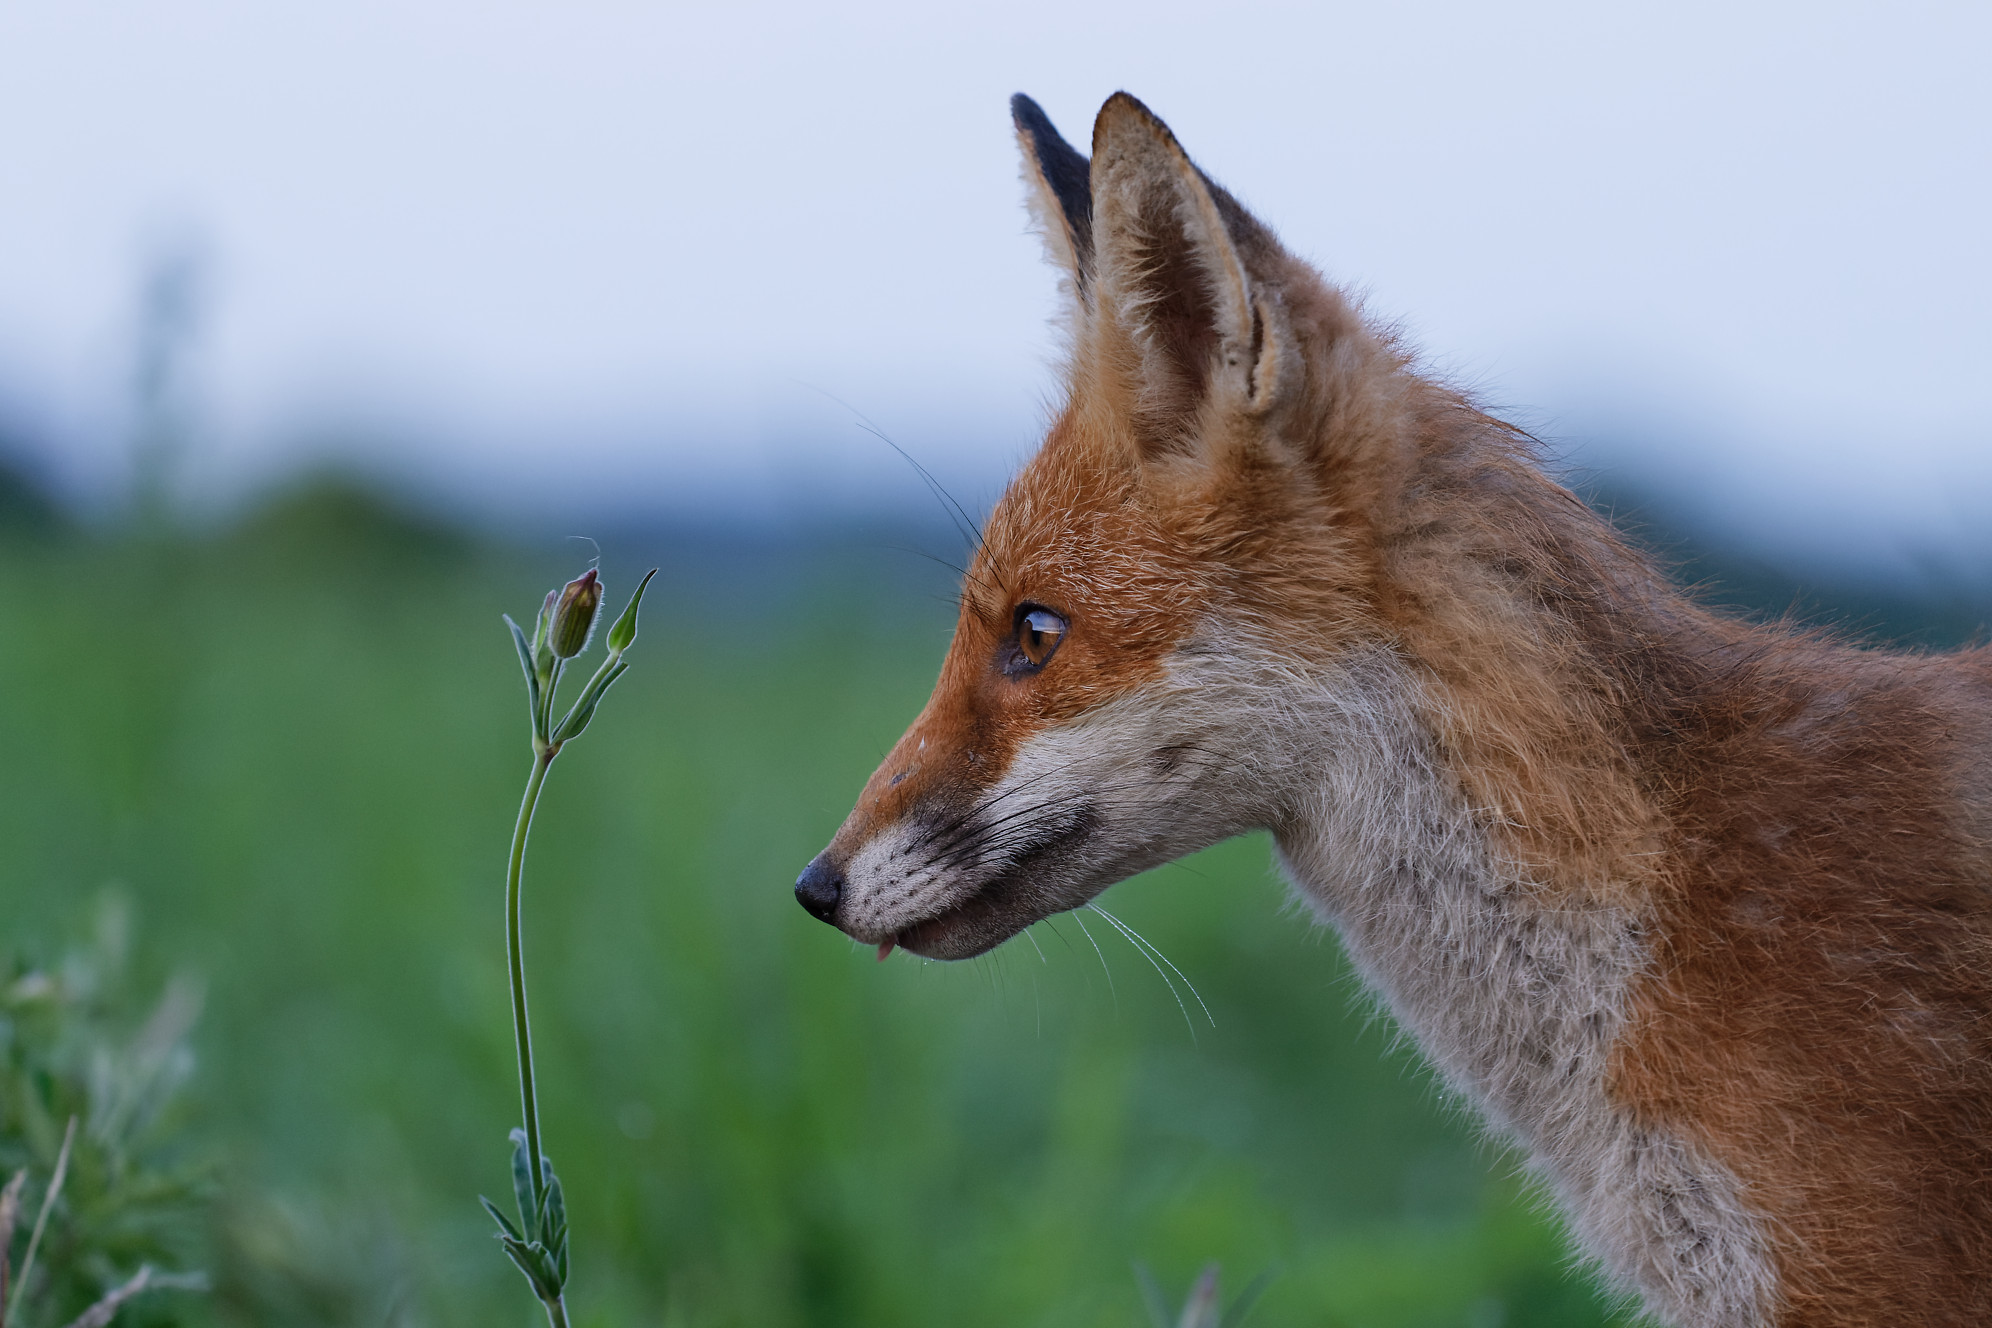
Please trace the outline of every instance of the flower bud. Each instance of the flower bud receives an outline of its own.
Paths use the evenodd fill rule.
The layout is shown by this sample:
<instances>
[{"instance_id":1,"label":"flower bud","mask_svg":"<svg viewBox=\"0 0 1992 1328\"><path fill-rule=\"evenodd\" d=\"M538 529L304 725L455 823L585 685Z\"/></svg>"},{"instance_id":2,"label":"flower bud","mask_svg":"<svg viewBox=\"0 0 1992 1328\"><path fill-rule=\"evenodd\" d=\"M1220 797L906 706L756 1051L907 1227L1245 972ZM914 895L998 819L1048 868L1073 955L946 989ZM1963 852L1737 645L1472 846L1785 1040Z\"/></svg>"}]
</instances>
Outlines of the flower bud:
<instances>
[{"instance_id":1,"label":"flower bud","mask_svg":"<svg viewBox=\"0 0 1992 1328\"><path fill-rule=\"evenodd\" d=\"M536 622L533 643L535 648L545 645L561 592L559 587L547 593L540 608Z\"/></svg>"},{"instance_id":2,"label":"flower bud","mask_svg":"<svg viewBox=\"0 0 1992 1328\"><path fill-rule=\"evenodd\" d=\"M548 592L539 611L534 630L531 655L533 667L543 681L549 676L555 660L548 643L555 611L561 591L557 588Z\"/></svg>"},{"instance_id":3,"label":"flower bud","mask_svg":"<svg viewBox=\"0 0 1992 1328\"><path fill-rule=\"evenodd\" d=\"M580 654L587 645L599 613L602 599L602 586L596 571L591 569L580 577L567 584L552 612L546 643L557 658L568 659Z\"/></svg>"}]
</instances>

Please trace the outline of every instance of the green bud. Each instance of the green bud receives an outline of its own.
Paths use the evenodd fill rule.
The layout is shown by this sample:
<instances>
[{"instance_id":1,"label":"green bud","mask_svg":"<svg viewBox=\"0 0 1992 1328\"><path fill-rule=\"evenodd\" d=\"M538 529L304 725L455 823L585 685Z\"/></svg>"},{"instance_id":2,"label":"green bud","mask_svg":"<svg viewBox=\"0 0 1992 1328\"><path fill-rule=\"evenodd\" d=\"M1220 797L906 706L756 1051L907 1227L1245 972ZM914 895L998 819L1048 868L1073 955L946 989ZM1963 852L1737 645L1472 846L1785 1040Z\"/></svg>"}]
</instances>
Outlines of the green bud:
<instances>
[{"instance_id":1,"label":"green bud","mask_svg":"<svg viewBox=\"0 0 1992 1328\"><path fill-rule=\"evenodd\" d=\"M596 571L591 569L565 587L553 609L546 643L558 659L574 658L586 648L600 610L602 599L602 586Z\"/></svg>"},{"instance_id":2,"label":"green bud","mask_svg":"<svg viewBox=\"0 0 1992 1328\"><path fill-rule=\"evenodd\" d=\"M537 651L545 644L550 623L560 595L560 590L557 588L548 592L544 599L537 616L532 641L533 650Z\"/></svg>"},{"instance_id":3,"label":"green bud","mask_svg":"<svg viewBox=\"0 0 1992 1328\"><path fill-rule=\"evenodd\" d=\"M548 592L537 615L531 646L531 655L533 666L542 682L549 678L555 661L548 643L549 631L560 593L559 588Z\"/></svg>"},{"instance_id":4,"label":"green bud","mask_svg":"<svg viewBox=\"0 0 1992 1328\"><path fill-rule=\"evenodd\" d=\"M630 602L617 622L611 628L608 639L608 649L618 654L628 649L637 635L639 607L645 590L658 569L652 568L644 576Z\"/></svg>"}]
</instances>

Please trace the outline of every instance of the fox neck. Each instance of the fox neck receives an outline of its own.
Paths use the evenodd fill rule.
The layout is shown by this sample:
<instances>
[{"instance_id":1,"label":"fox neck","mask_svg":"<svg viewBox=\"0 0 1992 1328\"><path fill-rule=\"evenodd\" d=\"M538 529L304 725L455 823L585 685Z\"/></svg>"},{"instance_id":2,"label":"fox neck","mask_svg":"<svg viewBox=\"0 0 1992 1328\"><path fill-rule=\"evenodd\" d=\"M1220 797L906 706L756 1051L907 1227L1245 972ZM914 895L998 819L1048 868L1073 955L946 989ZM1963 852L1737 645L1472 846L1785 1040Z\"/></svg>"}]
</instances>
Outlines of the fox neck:
<instances>
[{"instance_id":1,"label":"fox neck","mask_svg":"<svg viewBox=\"0 0 1992 1328\"><path fill-rule=\"evenodd\" d=\"M1519 1144L1609 1272L1678 1324L1760 1324L1775 1293L1765 1234L1743 1204L1737 1177L1688 1139L1633 1117L1608 1091L1611 1054L1625 1027L1634 984L1650 967L1655 912L1650 874L1657 816L1641 789L1646 773L1626 766L1624 732L1647 723L1627 706L1659 704L1634 680L1602 676L1601 652L1570 638L1568 613L1553 621L1540 607L1579 586L1597 611L1623 620L1598 632L1638 635L1649 652L1677 649L1680 658L1659 670L1692 675L1706 622L1656 586L1637 558L1584 526L1590 514L1555 508L1557 491L1538 478L1529 493L1546 504L1579 556L1538 572L1548 584L1508 581L1506 598L1477 600L1421 589L1422 618L1398 623L1387 641L1341 654L1331 670L1285 701L1286 783L1274 832L1282 868L1320 916L1336 928L1367 982L1457 1089L1476 1101L1497 1131ZM1449 585L1472 587L1485 562L1472 548ZM1398 563L1431 566L1443 550L1398 550ZM1489 677L1487 660L1509 672Z\"/></svg>"}]
</instances>

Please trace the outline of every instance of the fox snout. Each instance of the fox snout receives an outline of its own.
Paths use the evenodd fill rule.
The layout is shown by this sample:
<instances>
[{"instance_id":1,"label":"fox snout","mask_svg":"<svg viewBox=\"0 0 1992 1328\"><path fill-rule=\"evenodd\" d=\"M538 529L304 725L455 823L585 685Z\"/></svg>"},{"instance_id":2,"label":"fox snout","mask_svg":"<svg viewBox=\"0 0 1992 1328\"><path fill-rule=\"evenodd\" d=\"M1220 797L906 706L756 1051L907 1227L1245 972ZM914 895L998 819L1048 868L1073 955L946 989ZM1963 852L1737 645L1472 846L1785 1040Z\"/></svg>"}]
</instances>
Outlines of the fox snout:
<instances>
[{"instance_id":1,"label":"fox snout","mask_svg":"<svg viewBox=\"0 0 1992 1328\"><path fill-rule=\"evenodd\" d=\"M826 850L814 857L799 877L795 887L796 898L805 910L820 921L835 925L837 908L843 896L845 885L844 878Z\"/></svg>"},{"instance_id":2,"label":"fox snout","mask_svg":"<svg viewBox=\"0 0 1992 1328\"><path fill-rule=\"evenodd\" d=\"M952 790L906 804L896 817L857 816L803 871L795 884L795 897L807 912L865 944L906 949L930 958L964 958L987 951L1038 919L1081 902L1091 891L1089 844L1101 827L1100 811L1083 792L1069 791L1040 800L1005 796L1007 789Z\"/></svg>"},{"instance_id":3,"label":"fox snout","mask_svg":"<svg viewBox=\"0 0 1992 1328\"><path fill-rule=\"evenodd\" d=\"M945 741L946 693L873 776L846 823L795 882L796 898L809 913L866 945L902 948L931 959L960 959L982 954L1042 919L1083 906L1116 881L1264 822L1267 805L1250 770L1268 768L1267 745L1242 705L1226 711L1241 722L1242 746L1206 727L1231 661L1199 657L1061 724L1038 726L999 756L985 744Z\"/></svg>"}]
</instances>

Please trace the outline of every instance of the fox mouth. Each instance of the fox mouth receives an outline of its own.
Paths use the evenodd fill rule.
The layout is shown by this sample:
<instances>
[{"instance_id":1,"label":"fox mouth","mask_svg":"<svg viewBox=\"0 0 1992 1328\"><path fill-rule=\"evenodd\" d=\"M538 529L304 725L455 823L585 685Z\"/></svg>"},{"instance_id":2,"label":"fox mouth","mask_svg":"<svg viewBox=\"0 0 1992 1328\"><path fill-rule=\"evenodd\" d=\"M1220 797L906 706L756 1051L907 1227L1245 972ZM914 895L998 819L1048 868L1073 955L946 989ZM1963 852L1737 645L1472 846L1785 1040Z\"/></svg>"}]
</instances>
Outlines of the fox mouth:
<instances>
[{"instance_id":1,"label":"fox mouth","mask_svg":"<svg viewBox=\"0 0 1992 1328\"><path fill-rule=\"evenodd\" d=\"M1095 833L1099 820L1091 807L1080 807L1012 854L998 872L975 888L972 893L929 916L899 929L889 943L926 958L954 960L971 958L987 952L1044 918L1069 909L1084 901L1070 897L1073 873L1068 865L1057 861L1061 854Z\"/></svg>"},{"instance_id":2,"label":"fox mouth","mask_svg":"<svg viewBox=\"0 0 1992 1328\"><path fill-rule=\"evenodd\" d=\"M981 888L975 895L961 903L900 930L891 941L898 947L928 959L967 959L986 952L1031 924L1015 925L1008 917L1007 901L1015 892L1008 880L1000 878Z\"/></svg>"}]
</instances>

